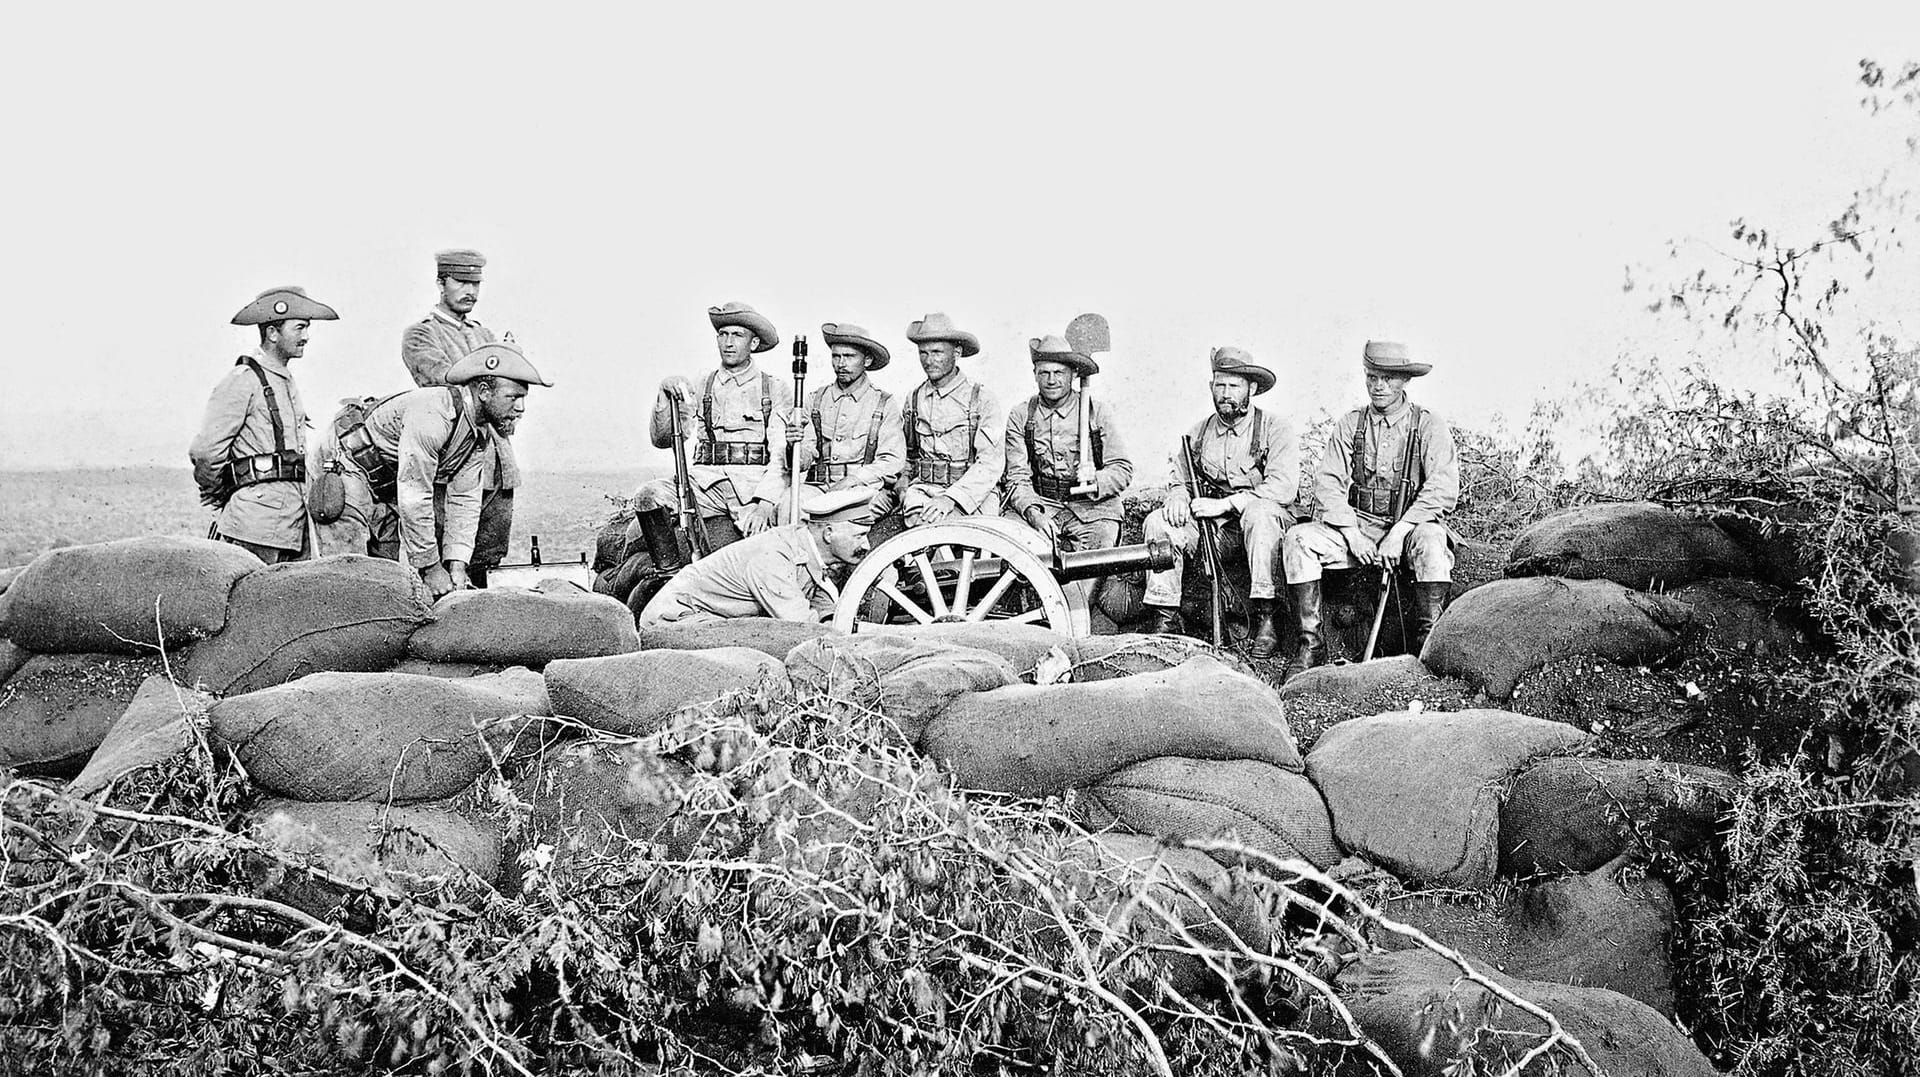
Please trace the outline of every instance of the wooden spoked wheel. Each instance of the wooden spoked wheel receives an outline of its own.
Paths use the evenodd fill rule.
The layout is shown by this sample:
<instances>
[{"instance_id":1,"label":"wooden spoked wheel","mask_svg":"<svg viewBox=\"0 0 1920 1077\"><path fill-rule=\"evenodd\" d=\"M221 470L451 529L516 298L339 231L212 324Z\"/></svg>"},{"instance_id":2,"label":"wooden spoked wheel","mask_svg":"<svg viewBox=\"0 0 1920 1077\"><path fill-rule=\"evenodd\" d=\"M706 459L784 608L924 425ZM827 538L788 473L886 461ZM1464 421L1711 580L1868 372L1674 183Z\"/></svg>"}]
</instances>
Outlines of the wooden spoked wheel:
<instances>
[{"instance_id":1,"label":"wooden spoked wheel","mask_svg":"<svg viewBox=\"0 0 1920 1077\"><path fill-rule=\"evenodd\" d=\"M833 624L839 631L854 632L875 624L921 624L999 621L1034 624L1075 637L1089 634L1089 621L1082 588L1064 588L1047 565L1051 550L1046 540L1020 522L995 516L918 526L887 539L871 551L851 572L836 606Z\"/></svg>"}]
</instances>

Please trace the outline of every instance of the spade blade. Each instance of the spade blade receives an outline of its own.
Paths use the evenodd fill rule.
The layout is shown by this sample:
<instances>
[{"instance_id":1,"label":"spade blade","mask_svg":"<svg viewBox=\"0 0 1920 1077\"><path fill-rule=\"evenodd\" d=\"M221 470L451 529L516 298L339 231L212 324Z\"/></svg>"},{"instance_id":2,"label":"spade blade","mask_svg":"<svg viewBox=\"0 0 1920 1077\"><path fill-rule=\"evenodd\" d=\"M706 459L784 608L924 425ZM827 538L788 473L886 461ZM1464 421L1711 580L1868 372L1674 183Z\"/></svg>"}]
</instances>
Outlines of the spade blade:
<instances>
[{"instance_id":1,"label":"spade blade","mask_svg":"<svg viewBox=\"0 0 1920 1077\"><path fill-rule=\"evenodd\" d=\"M1065 335L1069 346L1078 353L1089 355L1110 351L1109 326L1104 316L1096 313L1085 313L1074 318L1067 327Z\"/></svg>"}]
</instances>

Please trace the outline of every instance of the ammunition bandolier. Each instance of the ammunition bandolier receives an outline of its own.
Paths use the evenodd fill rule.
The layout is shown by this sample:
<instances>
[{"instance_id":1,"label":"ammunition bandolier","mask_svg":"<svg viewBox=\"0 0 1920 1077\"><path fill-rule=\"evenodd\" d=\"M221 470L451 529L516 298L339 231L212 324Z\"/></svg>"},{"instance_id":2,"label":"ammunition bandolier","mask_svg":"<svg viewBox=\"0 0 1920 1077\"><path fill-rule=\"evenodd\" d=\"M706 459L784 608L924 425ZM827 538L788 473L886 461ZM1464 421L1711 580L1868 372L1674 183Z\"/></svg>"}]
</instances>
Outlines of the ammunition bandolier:
<instances>
[{"instance_id":1,"label":"ammunition bandolier","mask_svg":"<svg viewBox=\"0 0 1920 1077\"><path fill-rule=\"evenodd\" d=\"M929 391L929 383L923 383L910 396L903 418L906 452L905 482L949 485L958 481L975 463L978 455L975 443L982 417L980 406L982 391L979 382L972 382L970 389L970 397L967 409L967 458L962 461L922 451L917 423L922 407L922 394Z\"/></svg>"}]
</instances>

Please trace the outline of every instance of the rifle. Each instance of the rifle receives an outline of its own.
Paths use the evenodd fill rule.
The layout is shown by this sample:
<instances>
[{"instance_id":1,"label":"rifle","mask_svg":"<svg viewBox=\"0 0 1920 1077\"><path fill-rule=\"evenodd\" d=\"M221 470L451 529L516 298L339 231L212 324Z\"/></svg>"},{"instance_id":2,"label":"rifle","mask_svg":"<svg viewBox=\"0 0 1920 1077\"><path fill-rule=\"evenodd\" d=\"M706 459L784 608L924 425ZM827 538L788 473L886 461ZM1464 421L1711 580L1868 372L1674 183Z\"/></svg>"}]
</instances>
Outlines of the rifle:
<instances>
[{"instance_id":1,"label":"rifle","mask_svg":"<svg viewBox=\"0 0 1920 1077\"><path fill-rule=\"evenodd\" d=\"M695 561L713 552L701 520L686 455L686 435L679 398L670 399L673 453L675 469L676 515L678 529L690 552L690 558Z\"/></svg>"},{"instance_id":2,"label":"rifle","mask_svg":"<svg viewBox=\"0 0 1920 1077\"><path fill-rule=\"evenodd\" d=\"M1199 551L1209 573L1211 608L1210 641L1216 648L1224 644L1222 572L1219 555L1218 524L1217 520L1203 519L1196 514L1192 517L1199 534ZM1186 472L1186 486L1190 504L1201 496L1199 457L1190 435L1182 435L1183 462Z\"/></svg>"},{"instance_id":3,"label":"rifle","mask_svg":"<svg viewBox=\"0 0 1920 1077\"><path fill-rule=\"evenodd\" d=\"M793 392L793 408L789 420L789 425L799 420L804 401L808 348L807 338L802 335L796 337L792 345L793 360L792 371L794 379ZM802 476L798 467L799 445L797 441L789 444L787 457L791 478L789 523L800 523L800 494L802 483Z\"/></svg>"},{"instance_id":4,"label":"rifle","mask_svg":"<svg viewBox=\"0 0 1920 1077\"><path fill-rule=\"evenodd\" d=\"M1092 494L1097 488L1096 473L1091 434L1091 400L1089 390L1090 375L1079 377L1078 440L1079 456L1074 485L1069 489L1073 495ZM1067 327L1066 338L1072 350L1090 356L1110 350L1110 331L1104 316L1090 313L1077 316Z\"/></svg>"},{"instance_id":5,"label":"rifle","mask_svg":"<svg viewBox=\"0 0 1920 1077\"><path fill-rule=\"evenodd\" d=\"M1410 419L1399 482L1389 503L1390 528L1396 524L1409 506L1411 498L1411 485L1413 454L1418 432L1413 426ZM1383 561L1379 599L1368 640L1361 662L1369 661L1373 654L1383 622L1387 602L1394 589L1394 566Z\"/></svg>"}]
</instances>

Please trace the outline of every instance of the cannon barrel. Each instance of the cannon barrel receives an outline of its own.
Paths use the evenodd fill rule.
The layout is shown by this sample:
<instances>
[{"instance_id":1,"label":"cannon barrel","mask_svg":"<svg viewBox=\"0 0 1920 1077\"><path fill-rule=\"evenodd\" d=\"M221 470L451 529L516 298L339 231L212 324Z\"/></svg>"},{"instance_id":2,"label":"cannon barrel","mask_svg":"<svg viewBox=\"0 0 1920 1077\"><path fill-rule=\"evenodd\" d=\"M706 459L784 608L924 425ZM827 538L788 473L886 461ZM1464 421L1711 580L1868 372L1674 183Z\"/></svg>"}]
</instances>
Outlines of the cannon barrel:
<instances>
[{"instance_id":1,"label":"cannon barrel","mask_svg":"<svg viewBox=\"0 0 1920 1077\"><path fill-rule=\"evenodd\" d=\"M1055 553L1052 567L1056 578L1062 582L1105 577L1138 570L1164 570L1172 567L1175 562L1171 543L1163 539L1145 543L1101 549Z\"/></svg>"}]
</instances>

